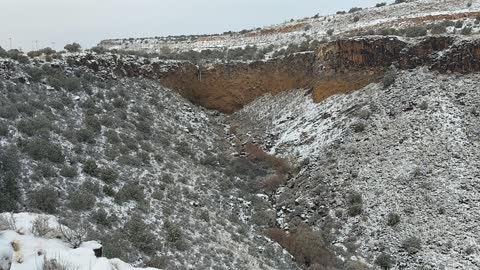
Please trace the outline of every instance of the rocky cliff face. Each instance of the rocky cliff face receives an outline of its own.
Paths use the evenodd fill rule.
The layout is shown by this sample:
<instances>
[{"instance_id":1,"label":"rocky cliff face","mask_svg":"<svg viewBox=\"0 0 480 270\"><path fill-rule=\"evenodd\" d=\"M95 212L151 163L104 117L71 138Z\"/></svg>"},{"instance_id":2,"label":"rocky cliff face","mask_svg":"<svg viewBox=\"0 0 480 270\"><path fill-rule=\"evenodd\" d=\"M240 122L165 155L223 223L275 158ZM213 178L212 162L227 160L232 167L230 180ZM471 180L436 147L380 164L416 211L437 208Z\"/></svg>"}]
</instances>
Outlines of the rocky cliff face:
<instances>
[{"instance_id":1,"label":"rocky cliff face","mask_svg":"<svg viewBox=\"0 0 480 270\"><path fill-rule=\"evenodd\" d=\"M148 59L136 60L128 60L114 55L108 60L98 59L90 54L71 62L77 65L84 65L96 71L105 70L117 76L136 77L141 76L160 80L162 84L177 91L191 101L208 108L230 113L238 110L264 94L275 94L292 89L311 89L313 99L318 102L337 93L348 93L362 88L371 83L380 81L385 71L389 66L394 65L401 69L408 69L423 66L442 72L459 72L466 73L480 70L480 44L474 40L460 40L447 36L433 36L408 42L392 37L344 39L322 44L313 52L299 53L266 61L225 63L217 63L198 66L188 62L152 62Z\"/></svg>"}]
</instances>

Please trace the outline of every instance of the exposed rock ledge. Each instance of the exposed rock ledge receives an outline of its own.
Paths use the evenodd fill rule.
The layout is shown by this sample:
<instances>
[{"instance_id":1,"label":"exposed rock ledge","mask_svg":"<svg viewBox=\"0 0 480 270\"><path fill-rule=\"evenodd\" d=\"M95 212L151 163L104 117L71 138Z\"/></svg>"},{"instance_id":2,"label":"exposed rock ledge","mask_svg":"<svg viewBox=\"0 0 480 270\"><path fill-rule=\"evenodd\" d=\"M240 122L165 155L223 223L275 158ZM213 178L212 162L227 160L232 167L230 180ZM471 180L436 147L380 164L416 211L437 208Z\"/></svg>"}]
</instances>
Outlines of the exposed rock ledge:
<instances>
[{"instance_id":1,"label":"exposed rock ledge","mask_svg":"<svg viewBox=\"0 0 480 270\"><path fill-rule=\"evenodd\" d=\"M430 36L411 43L392 37L378 37L354 39L344 39L322 44L313 52L300 53L270 60L247 63L215 63L206 68L187 62L152 61L145 59L113 55L108 59L89 54L75 57L70 64L85 66L96 71L104 70L108 74L132 77L141 76L160 80L167 87L174 89L190 100L205 107L228 113L238 110L258 97L268 93L274 94L291 89L306 88L311 89L313 99L318 102L334 94L354 91L381 79L386 68L393 64L402 69L409 69L421 66L427 66L431 69L442 73L451 72L469 73L480 70L480 40L460 40L447 36Z\"/></svg>"}]
</instances>

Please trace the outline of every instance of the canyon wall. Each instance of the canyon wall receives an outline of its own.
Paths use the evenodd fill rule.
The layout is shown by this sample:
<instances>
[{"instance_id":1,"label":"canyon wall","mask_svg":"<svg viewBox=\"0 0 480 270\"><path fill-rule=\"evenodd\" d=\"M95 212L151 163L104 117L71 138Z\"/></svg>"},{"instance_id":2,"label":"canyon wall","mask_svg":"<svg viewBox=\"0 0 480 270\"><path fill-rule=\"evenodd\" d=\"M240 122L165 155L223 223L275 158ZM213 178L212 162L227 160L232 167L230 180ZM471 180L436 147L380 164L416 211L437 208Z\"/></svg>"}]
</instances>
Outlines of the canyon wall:
<instances>
[{"instance_id":1,"label":"canyon wall","mask_svg":"<svg viewBox=\"0 0 480 270\"><path fill-rule=\"evenodd\" d=\"M393 64L402 69L409 69L421 66L427 66L439 72L455 72L466 73L480 70L480 43L475 40L466 40L455 42L454 38L446 36L430 36L409 44L394 37L359 38L338 40L320 45L315 51L295 54L266 61L221 63L212 64L207 67L200 67L188 62L152 62L148 58L141 61L127 61L121 57L113 55L114 60L100 60L88 55L76 61L76 65L85 65L97 71L104 69L111 69L116 76L145 77L160 80L162 84L177 91L188 99L207 108L229 113L236 111L260 96L268 93L273 94L288 90L300 88L310 89L314 100L319 102L332 95L358 90L371 83L380 81L386 69Z\"/></svg>"}]
</instances>

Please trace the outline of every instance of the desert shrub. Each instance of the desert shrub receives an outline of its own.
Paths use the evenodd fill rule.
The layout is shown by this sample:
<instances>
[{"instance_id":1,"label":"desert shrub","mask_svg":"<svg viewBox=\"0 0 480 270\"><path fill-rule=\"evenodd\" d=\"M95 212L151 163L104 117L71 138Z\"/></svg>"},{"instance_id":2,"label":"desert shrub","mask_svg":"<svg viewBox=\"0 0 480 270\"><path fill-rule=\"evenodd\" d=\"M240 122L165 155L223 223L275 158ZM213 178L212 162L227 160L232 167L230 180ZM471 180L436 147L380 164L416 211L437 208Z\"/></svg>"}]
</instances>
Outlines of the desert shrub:
<instances>
[{"instance_id":1,"label":"desert shrub","mask_svg":"<svg viewBox=\"0 0 480 270\"><path fill-rule=\"evenodd\" d=\"M455 22L454 22L450 20L445 20L440 23L441 24L446 27L448 27L455 26Z\"/></svg>"},{"instance_id":2,"label":"desert shrub","mask_svg":"<svg viewBox=\"0 0 480 270\"><path fill-rule=\"evenodd\" d=\"M70 92L76 92L80 90L81 88L81 81L79 78L75 77L68 77L62 74L58 73L56 73L48 77L48 82L54 89L59 90L63 88L64 89Z\"/></svg>"},{"instance_id":3,"label":"desert shrub","mask_svg":"<svg viewBox=\"0 0 480 270\"><path fill-rule=\"evenodd\" d=\"M35 169L39 174L46 178L58 176L55 170L51 165L52 164L44 163L39 163Z\"/></svg>"},{"instance_id":4,"label":"desert shrub","mask_svg":"<svg viewBox=\"0 0 480 270\"><path fill-rule=\"evenodd\" d=\"M77 176L77 171L75 167L67 166L63 166L60 171L60 175L67 178L73 178Z\"/></svg>"},{"instance_id":5,"label":"desert shrub","mask_svg":"<svg viewBox=\"0 0 480 270\"><path fill-rule=\"evenodd\" d=\"M113 169L109 167L107 167L100 170L100 179L109 184L113 183L117 180L119 176L117 172Z\"/></svg>"},{"instance_id":6,"label":"desert shrub","mask_svg":"<svg viewBox=\"0 0 480 270\"><path fill-rule=\"evenodd\" d=\"M45 255L44 256L44 261L41 269L39 270L69 270L75 267L72 266L72 265L65 261L61 261L54 259L47 259Z\"/></svg>"},{"instance_id":7,"label":"desert shrub","mask_svg":"<svg viewBox=\"0 0 480 270\"><path fill-rule=\"evenodd\" d=\"M8 212L16 210L18 202L20 198L20 191L18 186L17 179L19 177L21 169L21 165L17 149L14 147L10 147L8 148L0 146L0 179L3 181L0 181L0 212Z\"/></svg>"},{"instance_id":8,"label":"desert shrub","mask_svg":"<svg viewBox=\"0 0 480 270\"><path fill-rule=\"evenodd\" d=\"M467 2L467 7L471 7L473 3L472 0L471 0Z\"/></svg>"},{"instance_id":9,"label":"desert shrub","mask_svg":"<svg viewBox=\"0 0 480 270\"><path fill-rule=\"evenodd\" d=\"M264 226L271 227L275 225L276 216L274 211L263 210L257 209L252 216L252 221L256 224L260 226Z\"/></svg>"},{"instance_id":10,"label":"desert shrub","mask_svg":"<svg viewBox=\"0 0 480 270\"><path fill-rule=\"evenodd\" d=\"M250 161L263 161L268 159L269 155L263 149L258 146L254 144L249 144L245 145L245 150Z\"/></svg>"},{"instance_id":11,"label":"desert shrub","mask_svg":"<svg viewBox=\"0 0 480 270\"><path fill-rule=\"evenodd\" d=\"M103 193L107 196L114 197L114 196L116 193L112 187L108 185L104 185L103 188Z\"/></svg>"},{"instance_id":12,"label":"desert shrub","mask_svg":"<svg viewBox=\"0 0 480 270\"><path fill-rule=\"evenodd\" d=\"M79 142L92 144L95 143L95 132L88 128L77 130L76 137Z\"/></svg>"},{"instance_id":13,"label":"desert shrub","mask_svg":"<svg viewBox=\"0 0 480 270\"><path fill-rule=\"evenodd\" d=\"M379 35L386 36L390 36L399 35L399 31L394 28L384 28L377 31L378 36Z\"/></svg>"},{"instance_id":14,"label":"desert shrub","mask_svg":"<svg viewBox=\"0 0 480 270\"><path fill-rule=\"evenodd\" d=\"M384 89L388 88L389 86L393 85L396 79L397 75L396 71L394 69L390 69L386 71L384 75L383 80L382 79Z\"/></svg>"},{"instance_id":15,"label":"desert shrub","mask_svg":"<svg viewBox=\"0 0 480 270\"><path fill-rule=\"evenodd\" d=\"M439 24L435 24L432 26L431 33L434 34L442 34L447 32L446 26L444 24L440 23Z\"/></svg>"},{"instance_id":16,"label":"desert shrub","mask_svg":"<svg viewBox=\"0 0 480 270\"><path fill-rule=\"evenodd\" d=\"M8 52L0 46L0 58L8 58L9 56Z\"/></svg>"},{"instance_id":17,"label":"desert shrub","mask_svg":"<svg viewBox=\"0 0 480 270\"><path fill-rule=\"evenodd\" d=\"M326 33L328 33L326 34L330 36L333 35L334 31L334 30L335 29L328 29Z\"/></svg>"},{"instance_id":18,"label":"desert shrub","mask_svg":"<svg viewBox=\"0 0 480 270\"><path fill-rule=\"evenodd\" d=\"M402 242L402 247L411 255L416 253L421 250L422 246L421 247L421 242L420 238L416 237L417 236L413 236L406 239Z\"/></svg>"},{"instance_id":19,"label":"desert shrub","mask_svg":"<svg viewBox=\"0 0 480 270\"><path fill-rule=\"evenodd\" d=\"M27 116L32 116L35 114L36 108L28 103L24 102L26 103L18 103L16 106L18 113L24 114Z\"/></svg>"},{"instance_id":20,"label":"desert shrub","mask_svg":"<svg viewBox=\"0 0 480 270\"><path fill-rule=\"evenodd\" d=\"M26 142L22 149L22 151L26 152L32 159L37 160L47 160L56 163L63 163L65 159L62 150L59 146L44 139L38 139L38 138Z\"/></svg>"},{"instance_id":21,"label":"desert shrub","mask_svg":"<svg viewBox=\"0 0 480 270\"><path fill-rule=\"evenodd\" d=\"M360 18L359 16L355 16L353 19L353 22L357 22L361 19Z\"/></svg>"},{"instance_id":22,"label":"desert shrub","mask_svg":"<svg viewBox=\"0 0 480 270\"><path fill-rule=\"evenodd\" d=\"M267 179L262 183L262 187L265 191L270 192L272 192L278 189L278 187L279 187L285 183L285 177L282 175L277 174Z\"/></svg>"},{"instance_id":23,"label":"desert shrub","mask_svg":"<svg viewBox=\"0 0 480 270\"><path fill-rule=\"evenodd\" d=\"M381 269L386 270L390 269L393 265L395 262L393 258L388 254L384 253L381 253L375 260L375 264L379 266Z\"/></svg>"},{"instance_id":24,"label":"desert shrub","mask_svg":"<svg viewBox=\"0 0 480 270\"><path fill-rule=\"evenodd\" d=\"M355 133L360 133L364 131L365 131L366 127L366 124L362 121L358 121L354 123L353 122L352 128Z\"/></svg>"},{"instance_id":25,"label":"desert shrub","mask_svg":"<svg viewBox=\"0 0 480 270\"><path fill-rule=\"evenodd\" d=\"M21 64L26 64L30 63L30 61L29 57L22 52L18 50L14 49L8 51L8 54L10 58L17 61Z\"/></svg>"},{"instance_id":26,"label":"desert shrub","mask_svg":"<svg viewBox=\"0 0 480 270\"><path fill-rule=\"evenodd\" d=\"M385 6L388 4L385 2L381 2L383 3L377 3L375 7L378 7L376 8Z\"/></svg>"},{"instance_id":27,"label":"desert shrub","mask_svg":"<svg viewBox=\"0 0 480 270\"><path fill-rule=\"evenodd\" d=\"M184 157L190 156L192 153L192 151L188 143L184 141L181 141L176 144L175 149L179 155L183 156Z\"/></svg>"},{"instance_id":28,"label":"desert shrub","mask_svg":"<svg viewBox=\"0 0 480 270\"><path fill-rule=\"evenodd\" d=\"M136 126L137 130L146 134L151 134L151 124L146 122L147 121L140 121L136 123Z\"/></svg>"},{"instance_id":29,"label":"desert shrub","mask_svg":"<svg viewBox=\"0 0 480 270\"><path fill-rule=\"evenodd\" d=\"M354 13L362 10L362 8L358 7L354 7L352 8L347 12L350 13Z\"/></svg>"},{"instance_id":30,"label":"desert shrub","mask_svg":"<svg viewBox=\"0 0 480 270\"><path fill-rule=\"evenodd\" d=\"M395 0L394 4L398 4L406 2L406 0Z\"/></svg>"},{"instance_id":31,"label":"desert shrub","mask_svg":"<svg viewBox=\"0 0 480 270\"><path fill-rule=\"evenodd\" d=\"M365 264L359 261L348 261L345 266L345 270L369 270L370 268Z\"/></svg>"},{"instance_id":32,"label":"desert shrub","mask_svg":"<svg viewBox=\"0 0 480 270\"><path fill-rule=\"evenodd\" d=\"M464 27L463 26L463 21L456 21L454 27L459 29L460 28Z\"/></svg>"},{"instance_id":33,"label":"desert shrub","mask_svg":"<svg viewBox=\"0 0 480 270\"><path fill-rule=\"evenodd\" d=\"M166 233L166 240L171 244L177 249L181 251L183 251L189 248L184 235L183 232L178 224L173 223L168 220L167 219L164 223L163 228Z\"/></svg>"},{"instance_id":34,"label":"desert shrub","mask_svg":"<svg viewBox=\"0 0 480 270\"><path fill-rule=\"evenodd\" d=\"M0 121L0 136L4 136L4 137L8 135L9 133L9 129L7 123L3 122Z\"/></svg>"},{"instance_id":35,"label":"desert shrub","mask_svg":"<svg viewBox=\"0 0 480 270\"><path fill-rule=\"evenodd\" d=\"M419 108L422 110L424 110L428 109L428 105L427 101L423 101L419 104Z\"/></svg>"},{"instance_id":36,"label":"desert shrub","mask_svg":"<svg viewBox=\"0 0 480 270\"><path fill-rule=\"evenodd\" d=\"M150 261L146 263L147 267L151 267L161 269L167 269L167 268L169 264L169 258L166 256L154 256Z\"/></svg>"},{"instance_id":37,"label":"desert shrub","mask_svg":"<svg viewBox=\"0 0 480 270\"><path fill-rule=\"evenodd\" d=\"M116 99L115 97L112 103L116 108L123 108L127 107L127 102L122 98L121 97L117 97Z\"/></svg>"},{"instance_id":38,"label":"desert shrub","mask_svg":"<svg viewBox=\"0 0 480 270\"><path fill-rule=\"evenodd\" d=\"M102 54L106 52L107 51L103 48L99 46L95 46L90 49L91 51L96 53L98 54Z\"/></svg>"},{"instance_id":39,"label":"desert shrub","mask_svg":"<svg viewBox=\"0 0 480 270\"><path fill-rule=\"evenodd\" d=\"M118 230L112 234L106 235L104 239L98 239L102 240L103 250L104 256L110 258L118 258L124 261L131 261L137 259L131 255L138 253L138 250L134 250L131 244L125 236L124 232Z\"/></svg>"},{"instance_id":40,"label":"desert shrub","mask_svg":"<svg viewBox=\"0 0 480 270\"><path fill-rule=\"evenodd\" d=\"M35 67L27 67L23 70L30 76L30 80L34 82L40 82L43 77L44 77L45 73L45 72L43 69Z\"/></svg>"},{"instance_id":41,"label":"desert shrub","mask_svg":"<svg viewBox=\"0 0 480 270\"><path fill-rule=\"evenodd\" d=\"M123 143L131 150L136 151L138 150L138 144L136 139L125 134L122 134L121 138L122 138Z\"/></svg>"},{"instance_id":42,"label":"desert shrub","mask_svg":"<svg viewBox=\"0 0 480 270\"><path fill-rule=\"evenodd\" d=\"M233 176L238 175L248 176L250 178L255 178L261 176L265 176L267 175L267 171L259 166L256 166L255 164L244 158L236 158L231 161L227 168L225 173L229 176Z\"/></svg>"},{"instance_id":43,"label":"desert shrub","mask_svg":"<svg viewBox=\"0 0 480 270\"><path fill-rule=\"evenodd\" d=\"M206 223L210 222L210 215L208 211L206 210L202 210L200 213L200 219L201 219L206 222L208 222Z\"/></svg>"},{"instance_id":44,"label":"desert shrub","mask_svg":"<svg viewBox=\"0 0 480 270\"><path fill-rule=\"evenodd\" d=\"M126 224L123 230L127 238L135 247L144 252L151 255L154 254L157 248L157 241L155 236L152 232L155 230L152 225L146 223L141 216L137 214L133 214Z\"/></svg>"},{"instance_id":45,"label":"desert shrub","mask_svg":"<svg viewBox=\"0 0 480 270\"><path fill-rule=\"evenodd\" d=\"M97 132L97 133L101 131L101 123L97 117L91 114L86 114L85 117L85 124L87 128L93 130L91 131Z\"/></svg>"},{"instance_id":46,"label":"desert shrub","mask_svg":"<svg viewBox=\"0 0 480 270\"><path fill-rule=\"evenodd\" d=\"M87 192L96 196L100 196L101 194L101 187L99 183L95 181L87 180L88 181L84 181L80 187L80 190L86 192Z\"/></svg>"},{"instance_id":47,"label":"desert shrub","mask_svg":"<svg viewBox=\"0 0 480 270\"><path fill-rule=\"evenodd\" d=\"M418 37L427 35L427 30L425 26L412 26L405 29L405 35L408 37Z\"/></svg>"},{"instance_id":48,"label":"desert shrub","mask_svg":"<svg viewBox=\"0 0 480 270\"><path fill-rule=\"evenodd\" d=\"M95 177L98 175L99 170L95 160L89 159L88 161L87 159L83 165L83 172L87 174L88 175Z\"/></svg>"},{"instance_id":49,"label":"desert shrub","mask_svg":"<svg viewBox=\"0 0 480 270\"><path fill-rule=\"evenodd\" d=\"M77 43L73 42L75 43L70 44L66 44L64 47L65 50L69 52L79 52L81 49L81 45Z\"/></svg>"},{"instance_id":50,"label":"desert shrub","mask_svg":"<svg viewBox=\"0 0 480 270\"><path fill-rule=\"evenodd\" d=\"M362 213L363 211L363 201L361 193L353 192L349 194L347 198L348 210L348 214L353 217L354 216L356 216Z\"/></svg>"},{"instance_id":51,"label":"desert shrub","mask_svg":"<svg viewBox=\"0 0 480 270\"><path fill-rule=\"evenodd\" d=\"M461 34L464 35L470 35L472 32L472 27L464 27L463 29L462 27Z\"/></svg>"},{"instance_id":52,"label":"desert shrub","mask_svg":"<svg viewBox=\"0 0 480 270\"><path fill-rule=\"evenodd\" d=\"M114 130L109 129L108 131L107 129L105 136L106 134L107 139L110 144L117 144L121 142L120 137L119 139L118 133Z\"/></svg>"},{"instance_id":53,"label":"desert shrub","mask_svg":"<svg viewBox=\"0 0 480 270\"><path fill-rule=\"evenodd\" d=\"M63 111L65 107L63 103L62 104L61 100L52 100L49 102L49 106L50 106L54 109L59 111Z\"/></svg>"},{"instance_id":54,"label":"desert shrub","mask_svg":"<svg viewBox=\"0 0 480 270\"><path fill-rule=\"evenodd\" d=\"M50 120L43 116L39 116L32 119L24 120L19 121L17 125L18 130L23 133L29 136L40 135L48 135L52 127L52 124Z\"/></svg>"},{"instance_id":55,"label":"desert shrub","mask_svg":"<svg viewBox=\"0 0 480 270\"><path fill-rule=\"evenodd\" d=\"M393 226L397 225L400 221L400 216L398 214L394 213L389 213L387 217L387 225L392 226Z\"/></svg>"},{"instance_id":56,"label":"desert shrub","mask_svg":"<svg viewBox=\"0 0 480 270\"><path fill-rule=\"evenodd\" d=\"M54 231L53 230L49 225L49 218L44 216L37 216L39 217L35 218L32 224L32 228L31 230L34 236L45 237L50 233Z\"/></svg>"},{"instance_id":57,"label":"desert shrub","mask_svg":"<svg viewBox=\"0 0 480 270\"><path fill-rule=\"evenodd\" d=\"M150 163L150 154L147 152L143 151L139 151L137 154L137 158L144 164L142 165L149 165Z\"/></svg>"},{"instance_id":58,"label":"desert shrub","mask_svg":"<svg viewBox=\"0 0 480 270\"><path fill-rule=\"evenodd\" d=\"M69 200L68 205L71 209L79 211L89 210L93 208L95 205L96 199L94 195L93 194L80 190L82 191L77 191L73 192L69 195L68 200Z\"/></svg>"},{"instance_id":59,"label":"desert shrub","mask_svg":"<svg viewBox=\"0 0 480 270\"><path fill-rule=\"evenodd\" d=\"M126 165L134 167L138 167L142 166L143 163L141 159L136 156L128 155L123 155L118 158L118 162L123 165Z\"/></svg>"},{"instance_id":60,"label":"desert shrub","mask_svg":"<svg viewBox=\"0 0 480 270\"><path fill-rule=\"evenodd\" d=\"M317 264L327 269L333 268L335 265L335 257L332 252L328 250L325 242L319 233L317 233L305 226L303 226L298 228L290 234L288 234L284 231L280 229L269 229L266 233L268 237L282 246L294 256L297 262L308 267L308 266Z\"/></svg>"},{"instance_id":61,"label":"desert shrub","mask_svg":"<svg viewBox=\"0 0 480 270\"><path fill-rule=\"evenodd\" d=\"M3 105L3 103L1 107L0 105L0 117L6 119L13 120L17 118L19 113L17 107L16 108L15 104L9 104Z\"/></svg>"},{"instance_id":62,"label":"desert shrub","mask_svg":"<svg viewBox=\"0 0 480 270\"><path fill-rule=\"evenodd\" d=\"M53 188L49 187L43 187L36 190L31 193L29 198L31 206L40 210L44 212L52 214L56 212L59 205L59 195L57 191Z\"/></svg>"},{"instance_id":63,"label":"desert shrub","mask_svg":"<svg viewBox=\"0 0 480 270\"><path fill-rule=\"evenodd\" d=\"M289 162L285 159L273 156L267 153L260 147L254 144L248 144L244 146L247 156L250 161L263 162L267 163L275 169L278 174L285 174L289 172L291 168Z\"/></svg>"},{"instance_id":64,"label":"desert shrub","mask_svg":"<svg viewBox=\"0 0 480 270\"><path fill-rule=\"evenodd\" d=\"M97 210L92 212L91 215L92 220L97 224L102 225L106 227L111 227L113 222L114 222L115 218L107 213L104 209L99 209Z\"/></svg>"},{"instance_id":65,"label":"desert shrub","mask_svg":"<svg viewBox=\"0 0 480 270\"><path fill-rule=\"evenodd\" d=\"M183 236L183 234L179 226L178 225L173 223L168 220L166 220L163 227L166 233L166 240L171 243L173 243L180 240Z\"/></svg>"},{"instance_id":66,"label":"desert shrub","mask_svg":"<svg viewBox=\"0 0 480 270\"><path fill-rule=\"evenodd\" d=\"M133 181L125 184L115 195L115 199L118 203L122 203L131 200L139 202L143 201L145 197L144 187L137 182L133 182Z\"/></svg>"}]
</instances>

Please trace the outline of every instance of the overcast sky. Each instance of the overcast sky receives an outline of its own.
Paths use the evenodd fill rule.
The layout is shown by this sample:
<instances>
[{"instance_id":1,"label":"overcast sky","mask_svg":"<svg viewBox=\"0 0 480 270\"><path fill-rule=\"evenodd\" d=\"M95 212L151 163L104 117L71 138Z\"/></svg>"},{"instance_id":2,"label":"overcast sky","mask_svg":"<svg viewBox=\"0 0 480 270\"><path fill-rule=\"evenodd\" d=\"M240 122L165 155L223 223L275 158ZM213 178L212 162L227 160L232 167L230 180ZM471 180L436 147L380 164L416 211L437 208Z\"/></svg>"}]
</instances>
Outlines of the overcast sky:
<instances>
[{"instance_id":1,"label":"overcast sky","mask_svg":"<svg viewBox=\"0 0 480 270\"><path fill-rule=\"evenodd\" d=\"M190 34L204 34L219 33L231 30L236 31L279 23L292 18L298 19L318 13L323 15L333 13L339 10L347 10L354 6L368 7L380 2L393 2L377 0L224 0L1 0L0 29L0 46L9 50L9 38L12 38L13 47L29 51L36 46L34 41L37 40L39 48L50 46L60 50L65 43L78 42L85 48L92 47L102 40L112 38L145 37L156 36Z\"/></svg>"}]
</instances>

